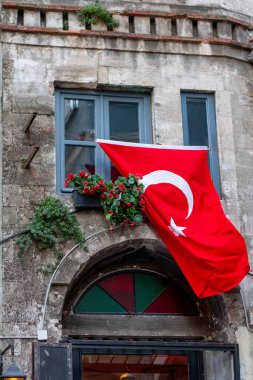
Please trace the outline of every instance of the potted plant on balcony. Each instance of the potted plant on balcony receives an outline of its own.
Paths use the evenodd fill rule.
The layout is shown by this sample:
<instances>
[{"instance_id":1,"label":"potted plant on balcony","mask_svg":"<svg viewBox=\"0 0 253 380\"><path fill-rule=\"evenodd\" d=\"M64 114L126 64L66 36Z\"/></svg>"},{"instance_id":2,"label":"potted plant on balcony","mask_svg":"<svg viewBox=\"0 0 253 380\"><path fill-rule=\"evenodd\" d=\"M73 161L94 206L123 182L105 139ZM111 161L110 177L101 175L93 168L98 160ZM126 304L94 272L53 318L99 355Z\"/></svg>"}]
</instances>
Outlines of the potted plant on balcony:
<instances>
[{"instance_id":1,"label":"potted plant on balcony","mask_svg":"<svg viewBox=\"0 0 253 380\"><path fill-rule=\"evenodd\" d=\"M143 185L138 182L139 178L132 174L127 177L123 177L119 176L116 181L111 181L107 183L97 174L92 175L84 171L82 171L78 174L69 173L66 178L64 186L76 189L75 190L73 196L74 205L76 209L99 209L103 208L105 217L109 224L111 231L117 225L122 224L123 226L130 225L132 228L137 223L142 221L145 213L145 204L143 190Z\"/></svg>"},{"instance_id":2,"label":"potted plant on balcony","mask_svg":"<svg viewBox=\"0 0 253 380\"><path fill-rule=\"evenodd\" d=\"M106 219L109 223L111 231L116 225L121 224L124 226L129 225L132 227L143 220L143 215L145 212L145 204L143 192L143 185L138 183L139 178L131 174L127 177L119 177L115 182L111 181L107 184L106 191L101 194L101 201L105 216Z\"/></svg>"},{"instance_id":3,"label":"potted plant on balcony","mask_svg":"<svg viewBox=\"0 0 253 380\"><path fill-rule=\"evenodd\" d=\"M76 209L101 209L100 195L106 191L106 186L104 181L99 175L95 174L90 174L84 171L81 171L77 174L69 173L66 178L64 185L65 187L69 187L74 189L73 194L73 199L74 205Z\"/></svg>"}]
</instances>

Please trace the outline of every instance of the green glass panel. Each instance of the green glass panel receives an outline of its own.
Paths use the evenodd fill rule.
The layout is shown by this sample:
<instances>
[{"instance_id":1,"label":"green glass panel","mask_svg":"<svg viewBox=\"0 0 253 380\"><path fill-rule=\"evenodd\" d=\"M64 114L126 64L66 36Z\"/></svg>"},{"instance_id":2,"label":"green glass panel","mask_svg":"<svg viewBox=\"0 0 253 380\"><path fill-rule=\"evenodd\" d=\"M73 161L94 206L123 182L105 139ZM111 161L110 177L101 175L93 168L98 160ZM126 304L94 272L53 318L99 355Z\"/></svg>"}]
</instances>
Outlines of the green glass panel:
<instances>
[{"instance_id":1,"label":"green glass panel","mask_svg":"<svg viewBox=\"0 0 253 380\"><path fill-rule=\"evenodd\" d=\"M143 312L148 306L161 292L167 285L167 280L164 278L158 277L151 274L139 273L135 273L135 296L136 312Z\"/></svg>"},{"instance_id":2,"label":"green glass panel","mask_svg":"<svg viewBox=\"0 0 253 380\"><path fill-rule=\"evenodd\" d=\"M109 295L99 287L100 286L95 285L88 290L81 298L75 307L74 313L126 313L127 311Z\"/></svg>"}]
</instances>

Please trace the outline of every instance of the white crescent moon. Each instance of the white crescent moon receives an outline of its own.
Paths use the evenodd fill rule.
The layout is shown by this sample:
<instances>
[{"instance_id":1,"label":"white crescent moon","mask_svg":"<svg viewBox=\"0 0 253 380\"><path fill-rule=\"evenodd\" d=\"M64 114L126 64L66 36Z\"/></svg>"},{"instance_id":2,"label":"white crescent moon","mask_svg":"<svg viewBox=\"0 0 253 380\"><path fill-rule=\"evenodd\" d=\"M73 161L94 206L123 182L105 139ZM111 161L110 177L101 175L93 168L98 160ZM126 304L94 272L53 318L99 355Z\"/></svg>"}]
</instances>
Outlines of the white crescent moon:
<instances>
[{"instance_id":1,"label":"white crescent moon","mask_svg":"<svg viewBox=\"0 0 253 380\"><path fill-rule=\"evenodd\" d=\"M188 213L186 219L191 215L193 208L194 200L192 192L190 187L186 180L180 176L172 172L164 170L157 170L159 171L154 171L148 174L143 176L144 177L138 181L144 185L144 193L148 186L153 185L165 183L171 184L175 186L182 191L186 198L188 203Z\"/></svg>"}]
</instances>

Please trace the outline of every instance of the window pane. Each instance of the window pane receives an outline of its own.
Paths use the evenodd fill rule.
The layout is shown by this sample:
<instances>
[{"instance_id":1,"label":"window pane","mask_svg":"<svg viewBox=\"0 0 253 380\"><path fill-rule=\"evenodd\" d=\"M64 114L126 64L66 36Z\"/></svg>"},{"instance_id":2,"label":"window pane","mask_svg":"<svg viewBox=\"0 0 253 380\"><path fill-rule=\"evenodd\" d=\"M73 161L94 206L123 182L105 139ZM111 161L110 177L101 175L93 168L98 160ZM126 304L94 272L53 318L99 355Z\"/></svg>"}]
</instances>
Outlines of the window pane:
<instances>
[{"instance_id":1,"label":"window pane","mask_svg":"<svg viewBox=\"0 0 253 380\"><path fill-rule=\"evenodd\" d=\"M77 146L66 145L65 148L65 178L68 173L78 173L82 170L84 170L92 174L96 173L95 172L95 147L91 147Z\"/></svg>"},{"instance_id":2,"label":"window pane","mask_svg":"<svg viewBox=\"0 0 253 380\"><path fill-rule=\"evenodd\" d=\"M138 113L138 103L116 102L109 102L109 109L110 139L118 141L139 142L139 136Z\"/></svg>"},{"instance_id":3,"label":"window pane","mask_svg":"<svg viewBox=\"0 0 253 380\"><path fill-rule=\"evenodd\" d=\"M206 103L206 99L195 99L187 99L187 111L188 125L189 141L189 145L194 146L194 145L199 146L208 146L208 137L207 120Z\"/></svg>"},{"instance_id":4,"label":"window pane","mask_svg":"<svg viewBox=\"0 0 253 380\"><path fill-rule=\"evenodd\" d=\"M95 355L89 354L84 354L82 357L82 380L115 380L120 378L125 373L130 372L136 380L166 380L170 379L177 380L189 380L189 357L185 354L167 354L135 355L99 354Z\"/></svg>"},{"instance_id":5,"label":"window pane","mask_svg":"<svg viewBox=\"0 0 253 380\"><path fill-rule=\"evenodd\" d=\"M64 116L65 132L65 139L67 140L90 141L94 141L95 135L94 123L95 119L95 102L92 100L84 100L70 99L66 99L65 102Z\"/></svg>"}]
</instances>

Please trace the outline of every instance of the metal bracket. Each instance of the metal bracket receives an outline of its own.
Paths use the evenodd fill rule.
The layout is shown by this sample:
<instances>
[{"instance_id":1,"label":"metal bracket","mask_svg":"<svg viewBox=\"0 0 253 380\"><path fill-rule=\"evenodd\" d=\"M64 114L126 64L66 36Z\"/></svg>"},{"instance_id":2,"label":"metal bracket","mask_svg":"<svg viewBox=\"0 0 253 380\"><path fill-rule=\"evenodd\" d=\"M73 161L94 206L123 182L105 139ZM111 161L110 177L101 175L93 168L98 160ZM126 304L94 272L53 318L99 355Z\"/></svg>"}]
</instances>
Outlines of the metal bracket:
<instances>
[{"instance_id":1,"label":"metal bracket","mask_svg":"<svg viewBox=\"0 0 253 380\"><path fill-rule=\"evenodd\" d=\"M25 161L23 167L26 169L30 168L30 165L33 159L37 153L40 148L39 146L35 146L29 156Z\"/></svg>"},{"instance_id":2,"label":"metal bracket","mask_svg":"<svg viewBox=\"0 0 253 380\"><path fill-rule=\"evenodd\" d=\"M39 113L33 113L27 122L24 128L24 134L25 132L28 136L30 146L31 145L33 145L33 141L31 129L31 126L33 122L38 114ZM37 153L40 148L39 146L35 146L31 152L29 156L24 162L24 163L23 167L26 169L30 168L31 163L33 159Z\"/></svg>"},{"instance_id":3,"label":"metal bracket","mask_svg":"<svg viewBox=\"0 0 253 380\"><path fill-rule=\"evenodd\" d=\"M31 146L33 143L32 137L32 133L30 128L33 122L38 114L39 113L33 113L27 122L24 128L24 133L29 134L29 142Z\"/></svg>"}]
</instances>

